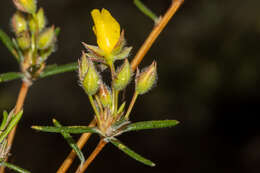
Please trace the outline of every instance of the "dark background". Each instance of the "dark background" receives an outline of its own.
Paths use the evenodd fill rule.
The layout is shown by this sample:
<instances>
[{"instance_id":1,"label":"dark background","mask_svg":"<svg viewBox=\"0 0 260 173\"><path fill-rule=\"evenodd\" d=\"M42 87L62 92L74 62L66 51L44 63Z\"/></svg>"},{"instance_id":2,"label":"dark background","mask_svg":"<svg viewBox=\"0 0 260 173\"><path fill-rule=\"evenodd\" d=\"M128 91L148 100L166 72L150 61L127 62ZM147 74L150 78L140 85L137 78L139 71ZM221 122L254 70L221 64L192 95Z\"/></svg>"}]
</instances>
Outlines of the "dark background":
<instances>
[{"instance_id":1,"label":"dark background","mask_svg":"<svg viewBox=\"0 0 260 173\"><path fill-rule=\"evenodd\" d=\"M139 98L132 113L132 121L164 119L175 119L181 121L180 125L170 129L140 132L123 135L119 138L134 150L157 163L155 169L145 166L136 162L111 145L106 147L89 168L88 172L122 172L179 173L258 173L260 168L260 140L259 103L260 95L257 83L259 79L260 17L259 6L260 0L243 1L233 0L186 0L183 5L162 33L149 52L142 63L141 67L148 65L155 59L158 63L158 69L159 77L157 86L149 93ZM85 125L90 122L93 113L87 97L84 92L78 85L76 71L54 76L37 81L31 88L25 102L23 118L20 122L12 151L11 161L35 173L55 172L70 150L66 142L60 135L38 132L30 129L30 125L51 125L51 121L54 117L65 125ZM49 58L48 63L62 64L77 61L83 48L81 41L96 45L92 27L93 23L90 16L90 11L94 8L104 8L108 9L125 30L128 45L134 46L131 58L133 57L153 27L152 21L141 13L133 4L131 0L39 0L38 5L44 8L50 25L54 24L61 28L57 51ZM13 81L0 84L0 110L12 110L22 81ZM10 19L15 10L11 0L1 0L0 7L0 27L11 35L10 28ZM15 60L4 46L0 43L0 72L19 71ZM172 1L168 0L154 1L150 0L142 0L157 14L163 14ZM97 135L88 142L89 149L84 149L86 157L94 147L98 140ZM79 163L77 159L74 169ZM131 96L132 90L128 90Z\"/></svg>"}]
</instances>

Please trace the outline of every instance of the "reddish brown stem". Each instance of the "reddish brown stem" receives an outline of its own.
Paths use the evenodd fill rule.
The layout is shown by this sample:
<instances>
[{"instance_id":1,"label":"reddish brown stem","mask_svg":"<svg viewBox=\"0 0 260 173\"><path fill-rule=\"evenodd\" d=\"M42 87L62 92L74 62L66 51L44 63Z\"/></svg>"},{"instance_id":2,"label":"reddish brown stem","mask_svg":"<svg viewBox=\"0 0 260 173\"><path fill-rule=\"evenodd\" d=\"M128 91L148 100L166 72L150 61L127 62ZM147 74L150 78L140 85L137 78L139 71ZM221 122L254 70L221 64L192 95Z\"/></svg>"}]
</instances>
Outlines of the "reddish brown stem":
<instances>
[{"instance_id":1,"label":"reddish brown stem","mask_svg":"<svg viewBox=\"0 0 260 173\"><path fill-rule=\"evenodd\" d=\"M82 167L80 165L78 168L76 172L77 173L84 173L84 172L96 157L104 147L107 143L108 142L105 142L102 138L94 150L85 162Z\"/></svg>"},{"instance_id":2,"label":"reddish brown stem","mask_svg":"<svg viewBox=\"0 0 260 173\"><path fill-rule=\"evenodd\" d=\"M23 107L25 99L29 89L30 86L31 85L25 82L23 82L18 96L14 112L14 116L15 115L20 112ZM7 148L10 149L11 149L12 145L15 135L17 126L15 126L11 132L9 134L7 140ZM0 169L0 173L4 173L5 171L5 167L2 166ZM7 161L7 157L6 160L4 161Z\"/></svg>"},{"instance_id":3,"label":"reddish brown stem","mask_svg":"<svg viewBox=\"0 0 260 173\"><path fill-rule=\"evenodd\" d=\"M76 154L74 150L71 150L70 154L69 154L60 167L57 172L58 173L62 173L66 172L72 163L76 156ZM84 133L84 135L83 133L77 143L78 146L81 150L83 147L86 143L91 135L91 133ZM96 125L96 121L95 120L91 120L93 121L89 124L89 127L94 127Z\"/></svg>"}]
</instances>

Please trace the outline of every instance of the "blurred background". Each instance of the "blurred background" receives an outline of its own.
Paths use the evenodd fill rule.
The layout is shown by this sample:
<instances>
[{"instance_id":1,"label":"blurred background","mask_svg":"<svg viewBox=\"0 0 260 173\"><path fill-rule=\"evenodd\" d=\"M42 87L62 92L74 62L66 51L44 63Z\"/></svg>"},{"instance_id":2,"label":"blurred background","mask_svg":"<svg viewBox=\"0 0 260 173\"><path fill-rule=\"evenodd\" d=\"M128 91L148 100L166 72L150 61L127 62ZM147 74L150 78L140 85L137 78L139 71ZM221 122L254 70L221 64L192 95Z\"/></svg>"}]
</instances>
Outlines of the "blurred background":
<instances>
[{"instance_id":1,"label":"blurred background","mask_svg":"<svg viewBox=\"0 0 260 173\"><path fill-rule=\"evenodd\" d=\"M140 172L161 173L221 173L258 173L260 168L260 126L259 119L260 95L258 82L260 71L258 67L260 63L260 25L259 0L243 1L231 0L227 1L221 0L186 0L183 5L167 26L146 56L140 67L148 66L154 59L158 62L158 84L151 92L139 98L131 116L132 121L167 119L175 119L181 121L180 125L170 129L166 129L125 134L119 139L137 152L158 164L152 169L133 160L111 145L106 146L87 171L94 173L104 171L119 173L120 172L128 173L136 171ZM76 71L43 79L34 83L30 90L24 106L24 115L19 125L10 161L30 170L34 173L55 172L71 149L61 135L38 132L30 129L30 125L51 125L53 117L65 125L86 125L91 121L93 113L87 97L79 85ZM83 49L82 41L92 44L96 44L95 37L92 31L92 22L90 12L93 8L105 8L109 10L125 30L125 35L129 45L134 47L131 58L133 57L153 27L153 22L145 16L133 5L132 0L54 0L38 0L38 5L44 8L50 25L54 24L62 29L58 41L58 49L48 60L49 64L63 64L77 61ZM0 83L0 111L6 110L10 111L15 104L21 81L17 80L7 83ZM10 19L15 10L11 0L1 0L0 11L0 27L10 35L13 36L10 30ZM15 60L5 47L0 43L0 73L20 70ZM157 15L164 14L172 0L154 1L150 0L143 0ZM83 150L86 157L93 149L99 138L95 136L88 143L88 148ZM79 163L78 159L68 172L73 172ZM133 90L130 86L128 92L130 97Z\"/></svg>"}]
</instances>

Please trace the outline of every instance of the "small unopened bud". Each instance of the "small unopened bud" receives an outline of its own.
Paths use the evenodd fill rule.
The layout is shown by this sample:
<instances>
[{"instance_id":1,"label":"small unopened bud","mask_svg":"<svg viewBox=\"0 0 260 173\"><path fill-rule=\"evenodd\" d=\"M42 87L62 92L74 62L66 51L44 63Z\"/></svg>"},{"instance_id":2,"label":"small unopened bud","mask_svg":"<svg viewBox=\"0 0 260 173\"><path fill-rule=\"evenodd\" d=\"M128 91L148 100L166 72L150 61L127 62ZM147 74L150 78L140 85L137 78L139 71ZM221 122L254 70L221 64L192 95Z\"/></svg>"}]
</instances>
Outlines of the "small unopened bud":
<instances>
[{"instance_id":1,"label":"small unopened bud","mask_svg":"<svg viewBox=\"0 0 260 173\"><path fill-rule=\"evenodd\" d=\"M24 32L18 35L20 36L17 37L17 41L19 46L22 50L26 50L26 49L30 48L31 42L30 36L28 32Z\"/></svg>"},{"instance_id":2,"label":"small unopened bud","mask_svg":"<svg viewBox=\"0 0 260 173\"><path fill-rule=\"evenodd\" d=\"M100 86L99 93L99 97L101 102L104 107L110 106L112 103L112 97L110 89L104 84L102 83Z\"/></svg>"},{"instance_id":3,"label":"small unopened bud","mask_svg":"<svg viewBox=\"0 0 260 173\"><path fill-rule=\"evenodd\" d=\"M34 32L36 32L36 29L37 25L35 19L31 16L30 15L28 20L30 21L28 23L30 31L33 33Z\"/></svg>"},{"instance_id":4,"label":"small unopened bud","mask_svg":"<svg viewBox=\"0 0 260 173\"><path fill-rule=\"evenodd\" d=\"M44 14L44 10L41 8L40 8L37 13L36 16L38 24L39 29L38 27L39 31L43 31L41 30L45 27L46 23L46 19Z\"/></svg>"},{"instance_id":5,"label":"small unopened bud","mask_svg":"<svg viewBox=\"0 0 260 173\"><path fill-rule=\"evenodd\" d=\"M115 78L113 82L113 87L117 90L122 90L127 86L131 79L132 74L132 70L130 65L127 59L126 58L122 66L117 70Z\"/></svg>"},{"instance_id":6,"label":"small unopened bud","mask_svg":"<svg viewBox=\"0 0 260 173\"><path fill-rule=\"evenodd\" d=\"M80 59L79 61L78 59L78 63L79 75L80 81L84 81L83 80L87 72L89 63L86 57L86 55L83 51L82 54L82 55Z\"/></svg>"},{"instance_id":7,"label":"small unopened bud","mask_svg":"<svg viewBox=\"0 0 260 173\"><path fill-rule=\"evenodd\" d=\"M40 33L37 43L39 49L45 49L51 46L54 42L56 38L55 31L55 29L53 25L52 27L50 27L46 29L42 32Z\"/></svg>"},{"instance_id":8,"label":"small unopened bud","mask_svg":"<svg viewBox=\"0 0 260 173\"><path fill-rule=\"evenodd\" d=\"M136 89L135 89L138 94L143 94L147 92L152 88L156 81L157 75L156 62L154 61L151 65L144 70L143 71L141 74L137 75L136 82Z\"/></svg>"},{"instance_id":9,"label":"small unopened bud","mask_svg":"<svg viewBox=\"0 0 260 173\"><path fill-rule=\"evenodd\" d=\"M13 2L18 10L28 13L34 14L36 11L36 0L13 0Z\"/></svg>"},{"instance_id":10,"label":"small unopened bud","mask_svg":"<svg viewBox=\"0 0 260 173\"><path fill-rule=\"evenodd\" d=\"M27 30L27 24L26 20L21 12L16 12L12 18L11 21L12 27L14 31L17 35Z\"/></svg>"},{"instance_id":11,"label":"small unopened bud","mask_svg":"<svg viewBox=\"0 0 260 173\"><path fill-rule=\"evenodd\" d=\"M80 62L79 60L79 73L80 79L82 86L87 94L90 95L92 95L96 93L99 87L99 82L100 78L98 73L95 68L93 62L89 60L84 56L83 55Z\"/></svg>"}]
</instances>

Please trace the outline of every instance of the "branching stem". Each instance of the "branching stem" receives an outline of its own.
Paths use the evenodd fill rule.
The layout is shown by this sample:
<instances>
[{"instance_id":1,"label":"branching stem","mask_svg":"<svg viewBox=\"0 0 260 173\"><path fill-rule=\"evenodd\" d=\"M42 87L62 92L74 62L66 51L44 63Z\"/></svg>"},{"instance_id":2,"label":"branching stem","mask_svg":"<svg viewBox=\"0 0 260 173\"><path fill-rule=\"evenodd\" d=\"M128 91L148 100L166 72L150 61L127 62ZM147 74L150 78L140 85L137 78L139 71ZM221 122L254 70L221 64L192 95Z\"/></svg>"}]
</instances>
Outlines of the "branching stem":
<instances>
[{"instance_id":1,"label":"branching stem","mask_svg":"<svg viewBox=\"0 0 260 173\"><path fill-rule=\"evenodd\" d=\"M104 147L107 143L107 142L102 139L101 139L98 144L94 150L85 162L82 167L80 165L78 168L76 172L77 173L84 173L84 172L96 157Z\"/></svg>"},{"instance_id":2,"label":"branching stem","mask_svg":"<svg viewBox=\"0 0 260 173\"><path fill-rule=\"evenodd\" d=\"M19 112L20 112L23 107L25 99L27 95L30 85L31 84L29 84L25 82L23 82L21 86L21 87L17 100L15 108L14 115L15 115ZM16 131L16 127L18 126L15 126L11 132L9 134L7 140L7 148L11 149L12 144L15 136ZM4 173L5 171L5 167L1 166L0 171L0 173ZM8 159L4 160L7 161L7 160Z\"/></svg>"},{"instance_id":3,"label":"branching stem","mask_svg":"<svg viewBox=\"0 0 260 173\"><path fill-rule=\"evenodd\" d=\"M132 69L134 69L135 70L142 60L148 51L151 47L154 42L165 27L169 21L173 16L179 8L184 1L185 0L172 0L172 3L170 7L166 13L158 23L153 29L152 31L137 53L134 59L132 60L131 65Z\"/></svg>"},{"instance_id":4,"label":"branching stem","mask_svg":"<svg viewBox=\"0 0 260 173\"><path fill-rule=\"evenodd\" d=\"M76 156L76 154L74 150L71 150L70 154L69 154L60 167L56 173L65 173L68 169L72 163ZM84 133L84 135L83 133L77 143L77 146L80 148L78 149L82 149L88 140L91 135L91 133ZM95 120L91 120L93 121L89 124L89 127L94 127L96 125L96 121Z\"/></svg>"},{"instance_id":5,"label":"branching stem","mask_svg":"<svg viewBox=\"0 0 260 173\"><path fill-rule=\"evenodd\" d=\"M158 23L153 29L149 36L148 36L146 40L141 47L134 58L131 63L131 68L135 71L137 67L140 63L148 51L151 47L154 42L165 27L169 21L177 11L181 5L184 1L185 0L172 0L172 3L170 7L166 13ZM71 159L71 163L67 166L69 167L74 159L76 155L75 153L69 153L71 154L67 157L67 159L70 155ZM88 139L83 141L81 137L78 142L78 143L81 142L85 144L83 144L84 146ZM59 173L63 173L67 171L61 171L63 172L59 172ZM91 135L90 133L89 137ZM72 157L72 154L74 157ZM66 161L65 159L64 163ZM82 137L84 134L81 136Z\"/></svg>"}]
</instances>

